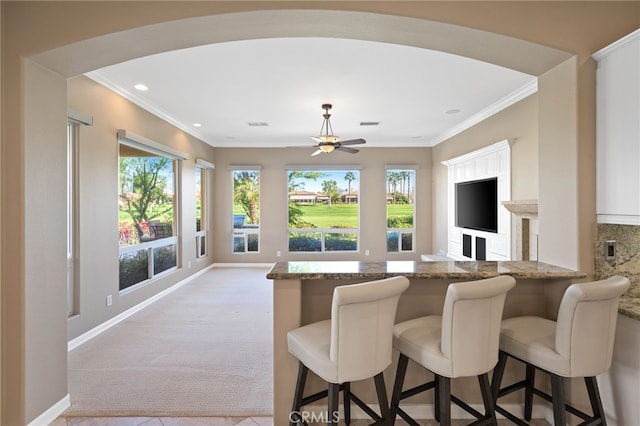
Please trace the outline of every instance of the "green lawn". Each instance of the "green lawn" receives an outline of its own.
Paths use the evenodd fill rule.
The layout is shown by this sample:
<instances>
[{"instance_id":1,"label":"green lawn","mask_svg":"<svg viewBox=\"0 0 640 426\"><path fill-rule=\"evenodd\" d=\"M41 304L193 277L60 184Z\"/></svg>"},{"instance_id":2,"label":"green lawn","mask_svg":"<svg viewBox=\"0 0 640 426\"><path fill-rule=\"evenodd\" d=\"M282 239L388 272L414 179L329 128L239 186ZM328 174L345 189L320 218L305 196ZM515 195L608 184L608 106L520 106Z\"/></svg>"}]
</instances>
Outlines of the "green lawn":
<instances>
[{"instance_id":1,"label":"green lawn","mask_svg":"<svg viewBox=\"0 0 640 426\"><path fill-rule=\"evenodd\" d=\"M413 204L387 204L387 213L389 217L408 216L413 215Z\"/></svg>"},{"instance_id":2,"label":"green lawn","mask_svg":"<svg viewBox=\"0 0 640 426\"><path fill-rule=\"evenodd\" d=\"M341 227L358 228L358 204L334 204L330 206L325 204L316 204L312 205L300 205L304 213L303 220L306 222L312 223L318 228L328 228ZM409 204L390 204L386 206L387 208L387 214L391 217L398 217L411 216L413 213L413 205ZM240 205L234 205L234 214L243 214L244 212Z\"/></svg>"},{"instance_id":3,"label":"green lawn","mask_svg":"<svg viewBox=\"0 0 640 426\"><path fill-rule=\"evenodd\" d=\"M354 228L358 227L358 204L335 204L331 206L323 204L318 204L314 205L301 205L304 212L303 220L307 222L312 223L318 228L347 227ZM413 205L400 204L396 205L388 205L388 214L391 216L407 216L412 215L413 209Z\"/></svg>"}]
</instances>

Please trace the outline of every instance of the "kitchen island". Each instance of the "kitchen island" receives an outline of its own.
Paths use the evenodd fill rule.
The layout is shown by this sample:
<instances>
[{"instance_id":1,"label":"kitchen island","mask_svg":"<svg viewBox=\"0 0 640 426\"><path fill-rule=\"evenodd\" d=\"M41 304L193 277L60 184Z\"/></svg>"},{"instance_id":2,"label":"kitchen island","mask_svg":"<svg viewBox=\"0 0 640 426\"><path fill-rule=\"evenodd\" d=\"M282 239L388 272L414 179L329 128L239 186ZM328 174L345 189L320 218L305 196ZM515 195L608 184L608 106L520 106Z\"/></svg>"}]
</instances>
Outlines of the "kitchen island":
<instances>
[{"instance_id":1,"label":"kitchen island","mask_svg":"<svg viewBox=\"0 0 640 426\"><path fill-rule=\"evenodd\" d=\"M536 261L463 261L433 262L397 261L379 262L338 261L294 261L276 263L268 273L267 278L273 280L274 326L273 352L274 361L274 425L287 425L296 381L297 359L288 353L286 336L288 331L306 324L330 318L330 311L333 289L337 286L369 281L402 275L410 279L411 284L399 301L396 322L431 314L441 315L447 285L454 282L469 281L503 275L513 276L517 281L516 287L509 292L505 303L504 318L522 315L536 315L554 319L563 293L570 284L586 277L585 273L575 271ZM363 396L366 403L376 401L372 381L364 381L353 384L355 393ZM481 401L475 391L475 386L462 386L455 382L452 386L456 393L464 399ZM416 384L427 377L424 372L410 365L406 387ZM395 371L396 354L392 365L384 373L389 392ZM325 387L322 382L309 377L308 393ZM418 407L419 412L424 412L426 407Z\"/></svg>"}]
</instances>

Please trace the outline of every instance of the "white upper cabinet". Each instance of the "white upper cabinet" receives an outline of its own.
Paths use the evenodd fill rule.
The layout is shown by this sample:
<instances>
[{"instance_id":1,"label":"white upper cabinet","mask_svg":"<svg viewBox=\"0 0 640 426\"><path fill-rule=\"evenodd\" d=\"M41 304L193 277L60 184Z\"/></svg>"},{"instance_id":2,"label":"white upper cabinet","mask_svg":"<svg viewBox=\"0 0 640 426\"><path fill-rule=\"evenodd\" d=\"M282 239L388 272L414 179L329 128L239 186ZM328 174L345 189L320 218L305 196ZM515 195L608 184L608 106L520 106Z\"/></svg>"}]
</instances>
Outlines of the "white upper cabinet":
<instances>
[{"instance_id":1,"label":"white upper cabinet","mask_svg":"<svg viewBox=\"0 0 640 426\"><path fill-rule=\"evenodd\" d=\"M640 225L640 29L594 54L593 57L598 61L597 78L597 213L599 223L635 224Z\"/></svg>"}]
</instances>

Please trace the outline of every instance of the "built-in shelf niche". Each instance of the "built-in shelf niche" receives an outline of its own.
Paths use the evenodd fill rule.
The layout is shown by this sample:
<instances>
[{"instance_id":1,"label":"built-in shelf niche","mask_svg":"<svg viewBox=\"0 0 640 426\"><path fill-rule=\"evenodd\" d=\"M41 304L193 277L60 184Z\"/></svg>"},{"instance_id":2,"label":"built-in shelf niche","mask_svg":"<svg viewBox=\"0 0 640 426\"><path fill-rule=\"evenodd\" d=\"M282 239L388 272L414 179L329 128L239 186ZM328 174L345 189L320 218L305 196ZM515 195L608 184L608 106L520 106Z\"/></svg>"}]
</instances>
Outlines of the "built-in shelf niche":
<instances>
[{"instance_id":1,"label":"built-in shelf niche","mask_svg":"<svg viewBox=\"0 0 640 426\"><path fill-rule=\"evenodd\" d=\"M511 195L511 180L510 169L511 165L510 146L510 141L504 140L483 148L443 162L448 167L448 256L458 260L475 260L483 258L487 260L511 260L511 214L502 203L510 201ZM497 178L498 196L498 232L495 233L455 227L455 183L484 179ZM463 244L464 240L467 246L471 240L471 250L466 246L463 255Z\"/></svg>"}]
</instances>

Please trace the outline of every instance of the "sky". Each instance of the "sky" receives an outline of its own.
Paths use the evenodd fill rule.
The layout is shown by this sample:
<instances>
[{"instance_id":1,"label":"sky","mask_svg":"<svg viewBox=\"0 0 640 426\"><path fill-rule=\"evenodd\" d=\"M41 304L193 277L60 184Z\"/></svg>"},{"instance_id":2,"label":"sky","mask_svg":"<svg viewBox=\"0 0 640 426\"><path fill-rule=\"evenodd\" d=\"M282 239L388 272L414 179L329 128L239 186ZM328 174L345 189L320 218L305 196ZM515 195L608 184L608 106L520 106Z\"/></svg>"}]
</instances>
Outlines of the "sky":
<instances>
[{"instance_id":1,"label":"sky","mask_svg":"<svg viewBox=\"0 0 640 426\"><path fill-rule=\"evenodd\" d=\"M297 179L296 182L304 182L304 186L299 186L296 190L303 190L313 192L322 192L322 182L326 180L334 180L336 181L341 192L347 190L349 186L348 182L343 178L348 171L324 171L325 176L316 180L308 179ZM351 191L359 191L359 172L351 170L355 176L356 180L351 181Z\"/></svg>"}]
</instances>

